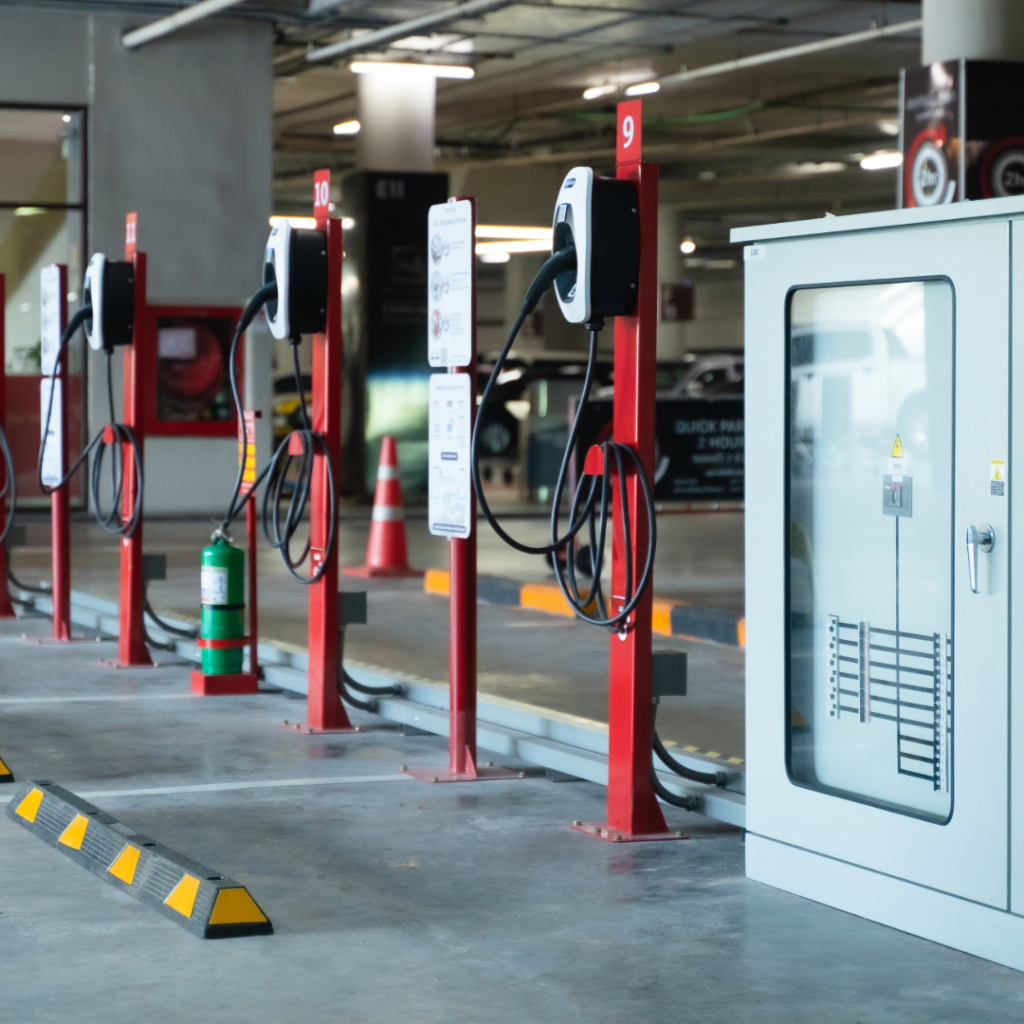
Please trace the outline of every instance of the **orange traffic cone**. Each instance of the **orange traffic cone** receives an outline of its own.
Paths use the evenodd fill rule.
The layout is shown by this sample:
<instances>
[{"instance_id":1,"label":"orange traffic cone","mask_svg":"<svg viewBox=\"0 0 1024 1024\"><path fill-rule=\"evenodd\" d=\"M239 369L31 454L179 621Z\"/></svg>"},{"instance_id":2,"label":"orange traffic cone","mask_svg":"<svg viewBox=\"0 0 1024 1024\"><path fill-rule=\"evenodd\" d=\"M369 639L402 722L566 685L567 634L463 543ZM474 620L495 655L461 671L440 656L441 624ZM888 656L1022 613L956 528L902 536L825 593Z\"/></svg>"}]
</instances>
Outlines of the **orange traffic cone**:
<instances>
[{"instance_id":1,"label":"orange traffic cone","mask_svg":"<svg viewBox=\"0 0 1024 1024\"><path fill-rule=\"evenodd\" d=\"M408 558L401 487L395 438L386 435L383 439L378 470L366 564L362 566L345 568L343 572L348 575L363 577L394 576L422 576L423 572L410 568Z\"/></svg>"}]
</instances>

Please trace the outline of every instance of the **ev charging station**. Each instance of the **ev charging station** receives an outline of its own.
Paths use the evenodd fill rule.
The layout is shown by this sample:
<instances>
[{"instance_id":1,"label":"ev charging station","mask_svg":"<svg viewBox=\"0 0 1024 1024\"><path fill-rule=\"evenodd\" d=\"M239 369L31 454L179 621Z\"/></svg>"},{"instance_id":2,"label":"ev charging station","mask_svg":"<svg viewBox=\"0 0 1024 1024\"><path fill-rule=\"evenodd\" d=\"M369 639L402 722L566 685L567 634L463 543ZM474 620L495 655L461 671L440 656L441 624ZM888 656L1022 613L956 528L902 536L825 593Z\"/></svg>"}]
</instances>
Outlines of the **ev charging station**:
<instances>
[{"instance_id":1,"label":"ev charging station","mask_svg":"<svg viewBox=\"0 0 1024 1024\"><path fill-rule=\"evenodd\" d=\"M1024 337L1024 201L1017 197L734 230L733 241L745 243L747 751L746 865L748 877L1010 966L1024 970L1024 731L1024 661L1014 589L1024 585L1024 557L1016 550L1024 531L1024 513L1013 504L1013 451L1024 443L1022 421L1012 413L1024 400L1024 361L1014 358L1015 341Z\"/></svg>"},{"instance_id":2,"label":"ev charging station","mask_svg":"<svg viewBox=\"0 0 1024 1024\"><path fill-rule=\"evenodd\" d=\"M67 266L54 264L41 274L41 440L37 472L42 489L52 497L52 564L53 642L72 642L70 631L70 527L68 479L93 455L90 476L94 516L103 528L121 537L118 658L107 664L114 668L152 666L143 625L144 597L142 531L144 413L147 350L144 317L146 302L146 254L137 251L137 215L131 212L126 219L125 259L118 262L98 253L93 256L85 273L82 307L69 322L67 304ZM91 348L112 358L115 347L123 349L123 422L115 423L112 408L109 423L93 437L73 466L68 469L67 409L67 346L80 325ZM104 515L99 507L102 460L107 447L110 451L114 506Z\"/></svg>"}]
</instances>

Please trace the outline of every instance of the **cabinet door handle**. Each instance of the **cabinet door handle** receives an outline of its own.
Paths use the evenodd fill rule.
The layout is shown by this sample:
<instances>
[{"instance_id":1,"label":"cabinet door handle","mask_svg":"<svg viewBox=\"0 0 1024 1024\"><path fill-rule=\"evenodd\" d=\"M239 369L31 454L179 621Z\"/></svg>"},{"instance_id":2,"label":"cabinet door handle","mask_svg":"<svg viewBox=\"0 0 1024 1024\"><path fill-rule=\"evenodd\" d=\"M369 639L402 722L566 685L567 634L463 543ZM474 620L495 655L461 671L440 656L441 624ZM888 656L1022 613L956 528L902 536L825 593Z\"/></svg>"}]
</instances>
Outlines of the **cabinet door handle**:
<instances>
[{"instance_id":1,"label":"cabinet door handle","mask_svg":"<svg viewBox=\"0 0 1024 1024\"><path fill-rule=\"evenodd\" d=\"M993 527L987 524L983 524L979 526L968 526L966 538L970 585L973 593L978 593L978 550L988 553L993 550L995 537Z\"/></svg>"}]
</instances>

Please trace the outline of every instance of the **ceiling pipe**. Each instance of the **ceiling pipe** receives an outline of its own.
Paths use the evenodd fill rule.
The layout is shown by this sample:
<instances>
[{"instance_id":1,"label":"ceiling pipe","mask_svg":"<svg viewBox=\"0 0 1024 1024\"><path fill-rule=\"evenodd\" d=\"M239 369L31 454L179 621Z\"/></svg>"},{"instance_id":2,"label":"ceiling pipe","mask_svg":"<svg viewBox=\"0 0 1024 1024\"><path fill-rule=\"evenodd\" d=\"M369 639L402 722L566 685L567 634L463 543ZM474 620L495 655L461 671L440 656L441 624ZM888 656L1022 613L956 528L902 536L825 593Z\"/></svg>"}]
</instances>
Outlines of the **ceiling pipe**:
<instances>
[{"instance_id":1,"label":"ceiling pipe","mask_svg":"<svg viewBox=\"0 0 1024 1024\"><path fill-rule=\"evenodd\" d=\"M475 17L512 5L519 0L471 0L461 4L405 21L308 52L305 59L310 63L332 60L353 53L363 53L428 29L435 28L461 19Z\"/></svg>"},{"instance_id":2,"label":"ceiling pipe","mask_svg":"<svg viewBox=\"0 0 1024 1024\"><path fill-rule=\"evenodd\" d=\"M924 19L913 19L864 31L834 37L762 53L738 59L684 71L663 77L657 80L662 89L684 84L694 80L835 49L856 45L877 39L922 29Z\"/></svg>"},{"instance_id":3,"label":"ceiling pipe","mask_svg":"<svg viewBox=\"0 0 1024 1024\"><path fill-rule=\"evenodd\" d=\"M170 15L136 29L127 32L122 36L121 43L125 49L132 50L169 34L183 27L213 15L229 7L237 5L242 0L202 0Z\"/></svg>"}]
</instances>

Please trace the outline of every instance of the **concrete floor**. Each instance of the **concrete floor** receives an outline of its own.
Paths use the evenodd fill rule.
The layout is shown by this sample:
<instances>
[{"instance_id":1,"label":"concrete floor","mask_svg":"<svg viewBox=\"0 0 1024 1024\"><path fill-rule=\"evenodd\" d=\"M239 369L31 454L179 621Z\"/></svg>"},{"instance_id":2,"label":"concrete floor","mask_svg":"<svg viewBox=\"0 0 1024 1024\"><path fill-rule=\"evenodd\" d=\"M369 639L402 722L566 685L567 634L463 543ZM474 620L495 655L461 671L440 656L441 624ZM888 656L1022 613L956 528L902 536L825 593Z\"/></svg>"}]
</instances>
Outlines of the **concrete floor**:
<instances>
[{"instance_id":1,"label":"concrete floor","mask_svg":"<svg viewBox=\"0 0 1024 1024\"><path fill-rule=\"evenodd\" d=\"M601 721L607 721L608 633L575 620L520 609L481 605L479 609L479 691ZM444 598L423 594L422 579L366 580L342 576L342 588L369 592L368 625L347 630L347 656L366 663L442 682L448 679L448 604ZM743 701L744 657L741 649L656 636L656 648L689 652L689 697L666 699L658 713L662 738L732 757L744 758ZM742 514L714 513L702 515L664 515L659 518L659 549L654 592L700 603L742 608ZM196 619L198 614L199 552L208 541L212 523L189 520L145 523L145 550L168 555L168 581L152 583L150 595L154 608ZM307 593L289 578L276 554L260 540L260 637L306 646ZM117 540L84 519L72 526L73 587L117 599ZM480 525L480 572L524 579L548 579L543 559L521 555L501 543L486 524ZM29 583L49 573L49 525L41 519L27 526L28 547L14 549L15 573ZM447 541L429 536L424 520L412 518L407 525L411 563L422 568L447 565ZM362 564L370 521L366 515L343 519L338 533L341 565ZM547 526L541 518L513 520L513 534L531 543L543 543Z\"/></svg>"},{"instance_id":2,"label":"concrete floor","mask_svg":"<svg viewBox=\"0 0 1024 1024\"><path fill-rule=\"evenodd\" d=\"M745 880L740 832L684 812L669 812L690 837L687 841L619 846L568 830L569 819L601 820L605 792L590 783L551 784L542 778L431 787L397 775L396 765L433 766L445 760L443 740L403 736L362 715L371 730L358 736L300 737L277 726L297 705L275 693L242 698L190 697L183 667L115 672L96 665L113 645L29 646L19 634L48 632L46 620L0 623L0 752L20 779L51 778L158 840L245 883L275 924L275 936L204 942L109 886L5 817L0 822L0 1020L38 1024L154 1020L159 1022L425 1024L459 1021L499 1024L738 1022L745 1024L924 1024L1019 1021L1024 1010L1024 975ZM149 788L203 785L207 792L145 793ZM275 781L332 779L331 784L275 787ZM217 790L218 784L263 781L266 788Z\"/></svg>"}]
</instances>

